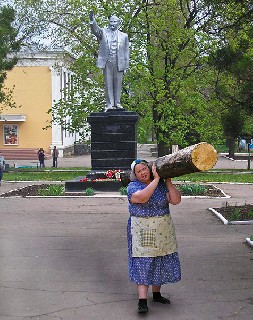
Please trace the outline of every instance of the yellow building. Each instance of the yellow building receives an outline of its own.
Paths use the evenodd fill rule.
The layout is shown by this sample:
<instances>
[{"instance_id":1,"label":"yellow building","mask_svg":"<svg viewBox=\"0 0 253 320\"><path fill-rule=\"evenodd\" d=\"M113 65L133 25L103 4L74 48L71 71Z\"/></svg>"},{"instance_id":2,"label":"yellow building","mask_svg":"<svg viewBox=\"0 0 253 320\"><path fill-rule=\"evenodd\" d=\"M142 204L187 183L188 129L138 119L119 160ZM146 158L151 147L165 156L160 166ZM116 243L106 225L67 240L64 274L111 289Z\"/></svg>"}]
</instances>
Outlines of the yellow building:
<instances>
[{"instance_id":1,"label":"yellow building","mask_svg":"<svg viewBox=\"0 0 253 320\"><path fill-rule=\"evenodd\" d=\"M61 52L52 52L28 53L19 53L19 59L17 64L7 75L5 86L11 89L14 85L13 95L13 99L20 108L12 108L4 109L0 117L0 149L3 155L8 159L15 159L26 150L28 155L28 150L35 154L39 148L43 148L47 154L51 154L51 151L55 145L59 151L59 157L72 153L74 142L79 138L78 134L71 134L63 130L60 125L54 124L48 130L42 129L51 123L51 114L46 111L52 108L54 103L58 101L62 98L62 90L68 86L71 80L71 74L67 67L72 59Z\"/></svg>"}]
</instances>

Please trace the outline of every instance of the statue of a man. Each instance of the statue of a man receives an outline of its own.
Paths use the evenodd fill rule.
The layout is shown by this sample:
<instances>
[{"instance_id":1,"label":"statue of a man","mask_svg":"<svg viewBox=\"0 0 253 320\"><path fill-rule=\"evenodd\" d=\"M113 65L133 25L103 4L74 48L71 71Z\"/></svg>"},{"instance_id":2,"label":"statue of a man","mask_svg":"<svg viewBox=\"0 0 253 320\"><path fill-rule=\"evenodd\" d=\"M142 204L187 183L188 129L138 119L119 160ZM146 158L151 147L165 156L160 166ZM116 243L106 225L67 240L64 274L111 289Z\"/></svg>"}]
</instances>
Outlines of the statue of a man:
<instances>
[{"instance_id":1,"label":"statue of a man","mask_svg":"<svg viewBox=\"0 0 253 320\"><path fill-rule=\"evenodd\" d=\"M114 15L109 18L109 28L100 28L97 24L95 20L94 12L92 10L90 13L90 25L92 33L96 36L100 43L97 62L97 66L103 70L104 78L105 89L106 99L106 107L105 111L110 110L108 109L122 108L120 101L121 92L122 86L123 74L125 70L129 67L129 44L128 35L118 30L120 23L120 19Z\"/></svg>"}]
</instances>

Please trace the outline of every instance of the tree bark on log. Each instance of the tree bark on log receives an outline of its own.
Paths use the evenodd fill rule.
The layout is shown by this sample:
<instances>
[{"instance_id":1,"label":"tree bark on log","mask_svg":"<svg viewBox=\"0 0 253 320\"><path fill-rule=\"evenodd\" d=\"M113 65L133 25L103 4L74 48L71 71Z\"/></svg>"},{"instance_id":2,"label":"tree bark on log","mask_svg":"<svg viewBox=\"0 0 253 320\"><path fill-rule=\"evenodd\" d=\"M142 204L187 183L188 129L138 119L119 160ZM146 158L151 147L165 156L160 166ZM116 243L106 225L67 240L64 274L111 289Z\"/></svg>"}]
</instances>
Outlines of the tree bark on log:
<instances>
[{"instance_id":1,"label":"tree bark on log","mask_svg":"<svg viewBox=\"0 0 253 320\"><path fill-rule=\"evenodd\" d=\"M187 147L169 155L166 155L158 158L153 162L149 162L149 166L152 166L153 163L157 164L156 165L157 172L161 178L165 179L168 178L172 178L196 172L205 171L211 169L216 164L218 157L217 152L212 145L205 142L202 142L197 144ZM121 180L124 187L130 182L130 172L121 175Z\"/></svg>"},{"instance_id":2,"label":"tree bark on log","mask_svg":"<svg viewBox=\"0 0 253 320\"><path fill-rule=\"evenodd\" d=\"M154 161L157 171L161 178L171 178L179 176L196 172L205 171L210 169L216 164L217 160L217 153L213 146L205 142L200 142L202 143L195 144L180 150L172 154L161 157Z\"/></svg>"}]
</instances>

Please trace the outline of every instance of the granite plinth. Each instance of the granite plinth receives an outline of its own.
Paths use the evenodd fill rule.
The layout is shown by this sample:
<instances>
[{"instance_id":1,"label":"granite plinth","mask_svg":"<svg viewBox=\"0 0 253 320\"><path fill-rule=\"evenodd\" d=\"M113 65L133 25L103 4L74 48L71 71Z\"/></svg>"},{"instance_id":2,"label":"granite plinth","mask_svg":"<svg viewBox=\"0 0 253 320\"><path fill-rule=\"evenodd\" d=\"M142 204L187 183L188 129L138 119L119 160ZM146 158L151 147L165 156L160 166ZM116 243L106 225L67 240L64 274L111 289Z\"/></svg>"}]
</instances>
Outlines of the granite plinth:
<instances>
[{"instance_id":1,"label":"granite plinth","mask_svg":"<svg viewBox=\"0 0 253 320\"><path fill-rule=\"evenodd\" d=\"M65 184L65 192L80 192L84 191L88 188L92 188L95 191L111 192L113 191L118 192L122 185L121 181L80 181L74 180L72 181L66 181Z\"/></svg>"},{"instance_id":2,"label":"granite plinth","mask_svg":"<svg viewBox=\"0 0 253 320\"><path fill-rule=\"evenodd\" d=\"M124 109L112 109L105 112L101 112L91 113L88 119L88 121L91 127L91 162L92 170L129 169L132 162L136 159L137 153L136 125L138 120L138 116L136 112L131 111L127 111Z\"/></svg>"}]
</instances>

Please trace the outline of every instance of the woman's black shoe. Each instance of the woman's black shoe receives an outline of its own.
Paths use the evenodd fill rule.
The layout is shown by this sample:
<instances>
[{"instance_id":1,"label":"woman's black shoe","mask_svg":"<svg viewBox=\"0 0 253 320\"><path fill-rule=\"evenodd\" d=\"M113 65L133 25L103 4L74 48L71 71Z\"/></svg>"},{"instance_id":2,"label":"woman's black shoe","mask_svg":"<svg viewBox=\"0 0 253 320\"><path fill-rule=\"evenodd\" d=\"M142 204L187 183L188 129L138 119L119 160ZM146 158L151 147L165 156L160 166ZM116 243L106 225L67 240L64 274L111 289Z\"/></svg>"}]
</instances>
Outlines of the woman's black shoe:
<instances>
[{"instance_id":1,"label":"woman's black shoe","mask_svg":"<svg viewBox=\"0 0 253 320\"><path fill-rule=\"evenodd\" d=\"M147 299L139 299L138 308L138 313L143 314L148 312Z\"/></svg>"},{"instance_id":2,"label":"woman's black shoe","mask_svg":"<svg viewBox=\"0 0 253 320\"><path fill-rule=\"evenodd\" d=\"M146 305L138 305L138 313L143 314L143 313L147 313L148 311L148 306Z\"/></svg>"},{"instance_id":3,"label":"woman's black shoe","mask_svg":"<svg viewBox=\"0 0 253 320\"><path fill-rule=\"evenodd\" d=\"M153 300L154 302L158 302L164 304L170 304L170 300L162 296L160 292L154 292L153 295Z\"/></svg>"}]
</instances>

